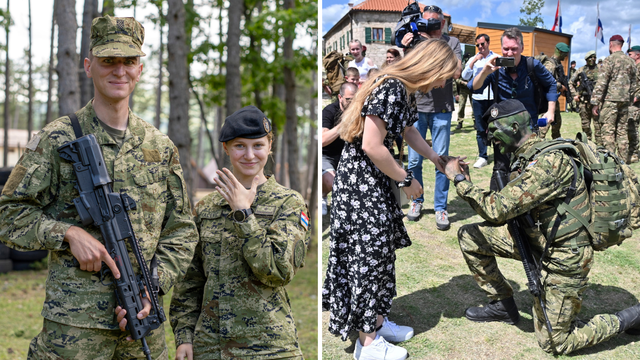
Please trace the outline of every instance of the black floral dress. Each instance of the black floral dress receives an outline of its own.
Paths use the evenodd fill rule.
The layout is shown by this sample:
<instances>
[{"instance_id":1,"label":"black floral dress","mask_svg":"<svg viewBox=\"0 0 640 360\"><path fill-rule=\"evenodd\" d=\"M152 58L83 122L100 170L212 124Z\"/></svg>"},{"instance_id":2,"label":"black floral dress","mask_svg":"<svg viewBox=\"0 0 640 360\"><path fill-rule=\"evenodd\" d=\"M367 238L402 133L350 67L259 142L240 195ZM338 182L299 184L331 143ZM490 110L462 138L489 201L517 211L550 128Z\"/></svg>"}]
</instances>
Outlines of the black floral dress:
<instances>
[{"instance_id":1,"label":"black floral dress","mask_svg":"<svg viewBox=\"0 0 640 360\"><path fill-rule=\"evenodd\" d=\"M395 292L395 250L412 245L402 220L404 215L393 195L389 177L376 167L362 149L362 139L357 139L352 143L345 143L334 181L332 195L330 241L330 251L323 291L323 310L330 310L329 331L346 341L350 331L374 332L377 315L388 315ZM405 86L397 79L385 79L365 101L361 115L376 115L386 122L387 134L383 145L390 150L395 139L404 129L418 120L415 98L408 95Z\"/></svg>"}]
</instances>

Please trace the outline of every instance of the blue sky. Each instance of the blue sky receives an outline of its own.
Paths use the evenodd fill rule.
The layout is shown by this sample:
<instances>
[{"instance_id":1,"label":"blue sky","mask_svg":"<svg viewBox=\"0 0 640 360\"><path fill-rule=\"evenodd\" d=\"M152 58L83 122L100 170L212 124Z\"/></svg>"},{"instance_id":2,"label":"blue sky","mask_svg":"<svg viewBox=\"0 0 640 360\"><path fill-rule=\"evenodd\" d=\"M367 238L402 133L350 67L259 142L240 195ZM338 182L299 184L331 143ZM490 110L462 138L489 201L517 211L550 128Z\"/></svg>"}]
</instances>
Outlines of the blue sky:
<instances>
[{"instance_id":1,"label":"blue sky","mask_svg":"<svg viewBox=\"0 0 640 360\"><path fill-rule=\"evenodd\" d=\"M437 5L445 12L451 15L453 23L476 27L478 22L486 22L508 24L519 24L520 10L524 0L442 0L435 2L422 0L421 3L428 5L432 4ZM561 0L561 8L563 20L562 32L573 34L571 59L576 61L578 66L584 65L583 57L589 51L595 48L595 32L597 13L596 8L597 0ZM620 34L625 40L624 51L627 47L626 39L631 25L631 45L640 45L640 25L636 25L640 19L640 7L637 0L610 0L600 2L600 17L604 30L605 44L598 43L597 57L602 58L608 55L608 39L615 34ZM348 0L321 0L322 6L321 14L322 34L332 27L348 10ZM558 0L547 0L541 12L546 28L550 29L553 24ZM357 4L364 0L350 0Z\"/></svg>"}]
</instances>

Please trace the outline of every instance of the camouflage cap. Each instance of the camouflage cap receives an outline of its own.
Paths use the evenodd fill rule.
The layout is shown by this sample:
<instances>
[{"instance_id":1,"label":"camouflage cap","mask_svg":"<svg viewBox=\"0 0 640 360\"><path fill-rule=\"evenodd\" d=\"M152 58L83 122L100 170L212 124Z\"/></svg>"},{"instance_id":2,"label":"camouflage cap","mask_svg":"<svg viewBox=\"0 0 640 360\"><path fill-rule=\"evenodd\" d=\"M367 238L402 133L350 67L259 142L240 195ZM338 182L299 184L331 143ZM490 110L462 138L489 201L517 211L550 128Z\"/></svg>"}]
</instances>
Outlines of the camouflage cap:
<instances>
[{"instance_id":1,"label":"camouflage cap","mask_svg":"<svg viewBox=\"0 0 640 360\"><path fill-rule=\"evenodd\" d=\"M132 17L124 18L112 17L108 15L93 19L91 30L91 41L90 50L95 57L138 57L147 55L141 51L141 47L144 41L144 29L142 25Z\"/></svg>"},{"instance_id":2,"label":"camouflage cap","mask_svg":"<svg viewBox=\"0 0 640 360\"><path fill-rule=\"evenodd\" d=\"M592 56L596 57L596 52L594 51L590 51L585 55L584 59L586 60Z\"/></svg>"}]
</instances>

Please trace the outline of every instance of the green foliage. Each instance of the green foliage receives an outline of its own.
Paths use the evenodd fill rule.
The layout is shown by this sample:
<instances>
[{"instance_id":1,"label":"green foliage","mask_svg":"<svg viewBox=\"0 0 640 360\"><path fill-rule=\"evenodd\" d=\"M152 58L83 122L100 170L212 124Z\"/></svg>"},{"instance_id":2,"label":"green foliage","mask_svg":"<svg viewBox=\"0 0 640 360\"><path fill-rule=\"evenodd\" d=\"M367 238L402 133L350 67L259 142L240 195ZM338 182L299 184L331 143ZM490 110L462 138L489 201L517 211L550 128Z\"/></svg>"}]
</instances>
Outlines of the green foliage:
<instances>
[{"instance_id":1,"label":"green foliage","mask_svg":"<svg viewBox=\"0 0 640 360\"><path fill-rule=\"evenodd\" d=\"M541 14L541 10L544 6L545 0L524 0L523 5L520 10L520 14L525 14L525 17L519 19L519 25L531 26L536 27L544 28L544 21Z\"/></svg>"}]
</instances>

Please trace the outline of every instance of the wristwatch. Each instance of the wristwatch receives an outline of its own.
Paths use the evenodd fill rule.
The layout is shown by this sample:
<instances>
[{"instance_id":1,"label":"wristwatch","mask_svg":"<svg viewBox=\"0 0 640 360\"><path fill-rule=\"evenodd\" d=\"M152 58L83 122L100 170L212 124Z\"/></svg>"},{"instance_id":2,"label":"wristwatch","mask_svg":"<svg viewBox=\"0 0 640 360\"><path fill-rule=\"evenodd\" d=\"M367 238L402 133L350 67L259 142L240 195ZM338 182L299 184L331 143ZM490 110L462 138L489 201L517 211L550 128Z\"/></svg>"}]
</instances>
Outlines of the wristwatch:
<instances>
[{"instance_id":1,"label":"wristwatch","mask_svg":"<svg viewBox=\"0 0 640 360\"><path fill-rule=\"evenodd\" d=\"M406 187L410 187L413 179L413 172L410 170L406 170L407 174L404 180L400 182L397 183L398 188Z\"/></svg>"},{"instance_id":2,"label":"wristwatch","mask_svg":"<svg viewBox=\"0 0 640 360\"><path fill-rule=\"evenodd\" d=\"M454 178L453 182L455 187L458 183L459 183L466 180L466 178L464 174L457 174Z\"/></svg>"},{"instance_id":3,"label":"wristwatch","mask_svg":"<svg viewBox=\"0 0 640 360\"><path fill-rule=\"evenodd\" d=\"M243 209L235 210L232 214L234 221L239 222L244 222L253 212L251 208L247 209Z\"/></svg>"}]
</instances>

